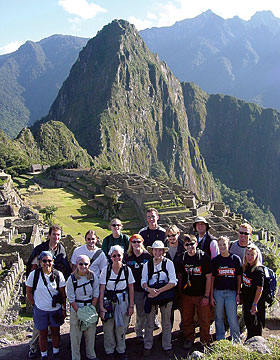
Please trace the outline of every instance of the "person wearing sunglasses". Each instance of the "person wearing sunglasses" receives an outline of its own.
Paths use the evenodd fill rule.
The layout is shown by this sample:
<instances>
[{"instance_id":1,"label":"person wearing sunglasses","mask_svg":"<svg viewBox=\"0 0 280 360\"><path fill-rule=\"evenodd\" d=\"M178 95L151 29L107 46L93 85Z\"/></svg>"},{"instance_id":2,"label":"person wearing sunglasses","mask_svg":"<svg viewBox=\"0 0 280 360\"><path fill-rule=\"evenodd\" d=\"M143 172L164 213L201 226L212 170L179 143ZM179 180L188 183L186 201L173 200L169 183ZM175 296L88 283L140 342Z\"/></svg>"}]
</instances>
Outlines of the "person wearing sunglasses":
<instances>
[{"instance_id":1,"label":"person wearing sunglasses","mask_svg":"<svg viewBox=\"0 0 280 360\"><path fill-rule=\"evenodd\" d=\"M33 314L34 326L39 332L39 346L41 353L41 360L47 360L48 340L48 328L50 325L53 348L53 359L60 359L59 353L60 333L60 327L63 323L66 316L65 280L63 274L59 271L53 269L53 254L48 251L43 251L38 255L39 267L31 272L28 277L26 283L26 289L27 297L33 307Z\"/></svg>"},{"instance_id":2,"label":"person wearing sunglasses","mask_svg":"<svg viewBox=\"0 0 280 360\"><path fill-rule=\"evenodd\" d=\"M239 237L236 241L232 242L230 248L230 253L239 256L241 260L242 263L244 258L246 247L252 244L252 230L253 232L252 226L248 223L242 223L239 227L238 233ZM262 256L260 251L258 247L256 246L259 255L258 257L260 262L262 263Z\"/></svg>"},{"instance_id":3,"label":"person wearing sunglasses","mask_svg":"<svg viewBox=\"0 0 280 360\"><path fill-rule=\"evenodd\" d=\"M147 251L144 246L144 240L141 235L137 234L133 234L129 240L129 247L127 252L124 256L124 261L131 269L135 280L134 287L134 302L136 306L136 322L135 327L136 337L138 342L143 342L143 337L145 325L144 299L145 292L141 285L141 278L143 266L150 258L151 260L151 255Z\"/></svg>"},{"instance_id":4,"label":"person wearing sunglasses","mask_svg":"<svg viewBox=\"0 0 280 360\"><path fill-rule=\"evenodd\" d=\"M127 265L123 264L123 260L124 250L119 244L111 247L108 254L111 258L112 263L109 263L102 271L100 277L100 296L99 301L100 311L100 315L103 322L104 342L104 346L106 355L106 359L114 359L114 353L116 350L119 360L127 360L125 337L130 318L134 311L134 283L135 281L131 269Z\"/></svg>"},{"instance_id":5,"label":"person wearing sunglasses","mask_svg":"<svg viewBox=\"0 0 280 360\"><path fill-rule=\"evenodd\" d=\"M198 320L200 327L200 340L202 345L210 343L210 306L209 302L210 296L212 272L210 256L198 248L196 236L192 235L185 235L184 240L184 244L186 251L176 260L176 267L178 278L178 291L181 299L182 323L185 339L184 348L189 351L193 345L195 337L195 311L197 314Z\"/></svg>"},{"instance_id":6,"label":"person wearing sunglasses","mask_svg":"<svg viewBox=\"0 0 280 360\"><path fill-rule=\"evenodd\" d=\"M265 278L264 269L259 259L259 253L257 248L253 243L246 248L243 263L242 286L241 292L243 301L243 309L245 325L247 329L247 340L255 336L262 336L262 329L265 325L265 302L263 294L264 280Z\"/></svg>"},{"instance_id":7,"label":"person wearing sunglasses","mask_svg":"<svg viewBox=\"0 0 280 360\"><path fill-rule=\"evenodd\" d=\"M80 318L82 312L92 316L96 315L96 321L98 316L95 308L97 304L99 295L99 281L97 276L89 269L90 261L89 257L86 255L79 255L76 260L76 267L74 271L68 279L66 285L67 297L71 306L70 317L70 332L71 346L72 360L81 360L80 348L82 335L84 335L85 340L86 354L87 359L96 360L95 345L96 322L90 322L85 330L80 326Z\"/></svg>"},{"instance_id":8,"label":"person wearing sunglasses","mask_svg":"<svg viewBox=\"0 0 280 360\"><path fill-rule=\"evenodd\" d=\"M123 248L123 249L125 253L128 249L129 245L129 236L125 234L124 235L121 231L123 227L122 223L119 219L115 218L111 220L110 224L110 228L112 232L113 233L109 235L103 239L102 245L102 249L110 262L111 258L109 254L109 251L112 246L119 245Z\"/></svg>"},{"instance_id":9,"label":"person wearing sunglasses","mask_svg":"<svg viewBox=\"0 0 280 360\"><path fill-rule=\"evenodd\" d=\"M77 264L77 258L81 255L86 255L89 257L90 261L89 269L99 278L100 274L102 270L107 264L107 258L103 251L96 246L98 238L95 230L88 230L85 235L85 244L78 247L74 251L71 259L72 267L72 271L76 270Z\"/></svg>"}]
</instances>

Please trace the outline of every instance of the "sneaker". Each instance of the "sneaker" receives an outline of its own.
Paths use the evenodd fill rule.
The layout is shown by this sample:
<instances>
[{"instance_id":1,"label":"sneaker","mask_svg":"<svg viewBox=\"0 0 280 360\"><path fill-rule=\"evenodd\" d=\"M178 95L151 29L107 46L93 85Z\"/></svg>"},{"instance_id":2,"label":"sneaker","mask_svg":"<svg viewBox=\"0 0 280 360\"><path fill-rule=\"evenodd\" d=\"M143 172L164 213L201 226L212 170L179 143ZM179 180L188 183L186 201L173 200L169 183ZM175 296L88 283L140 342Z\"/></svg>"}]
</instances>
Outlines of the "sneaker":
<instances>
[{"instance_id":1,"label":"sneaker","mask_svg":"<svg viewBox=\"0 0 280 360\"><path fill-rule=\"evenodd\" d=\"M151 355L151 350L149 349L145 349L144 347L143 352L144 357L150 357Z\"/></svg>"},{"instance_id":2,"label":"sneaker","mask_svg":"<svg viewBox=\"0 0 280 360\"><path fill-rule=\"evenodd\" d=\"M114 360L114 353L110 353L112 354L106 354L106 360Z\"/></svg>"},{"instance_id":3,"label":"sneaker","mask_svg":"<svg viewBox=\"0 0 280 360\"><path fill-rule=\"evenodd\" d=\"M45 356L41 356L41 360L47 360L48 358L46 355Z\"/></svg>"},{"instance_id":4,"label":"sneaker","mask_svg":"<svg viewBox=\"0 0 280 360\"><path fill-rule=\"evenodd\" d=\"M35 359L38 355L38 351L37 349L29 348L29 350L28 355L29 359Z\"/></svg>"},{"instance_id":5,"label":"sneaker","mask_svg":"<svg viewBox=\"0 0 280 360\"><path fill-rule=\"evenodd\" d=\"M184 344L183 345L184 349L186 350L190 350L191 349L193 345L193 341L189 340L185 340Z\"/></svg>"}]
</instances>

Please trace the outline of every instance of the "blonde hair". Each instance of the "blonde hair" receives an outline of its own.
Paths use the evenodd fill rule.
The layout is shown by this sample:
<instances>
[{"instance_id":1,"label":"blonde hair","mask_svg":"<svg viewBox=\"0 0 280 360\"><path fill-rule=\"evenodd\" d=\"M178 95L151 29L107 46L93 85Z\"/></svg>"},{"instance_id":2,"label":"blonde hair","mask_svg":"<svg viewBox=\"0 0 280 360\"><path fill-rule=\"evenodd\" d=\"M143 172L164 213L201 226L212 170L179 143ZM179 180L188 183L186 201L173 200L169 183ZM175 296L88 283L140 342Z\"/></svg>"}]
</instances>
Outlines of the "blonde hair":
<instances>
[{"instance_id":1,"label":"blonde hair","mask_svg":"<svg viewBox=\"0 0 280 360\"><path fill-rule=\"evenodd\" d=\"M133 250L132 243L130 240L128 250L127 249L127 253L130 257L133 253ZM140 244L140 248L143 249L143 252L147 252L147 251L142 241Z\"/></svg>"},{"instance_id":2,"label":"blonde hair","mask_svg":"<svg viewBox=\"0 0 280 360\"><path fill-rule=\"evenodd\" d=\"M222 240L226 241L229 246L230 241L229 237L225 236L220 236L217 240L218 243L221 239Z\"/></svg>"},{"instance_id":3,"label":"blonde hair","mask_svg":"<svg viewBox=\"0 0 280 360\"><path fill-rule=\"evenodd\" d=\"M94 278L94 275L92 271L87 268L87 271L85 275L88 281L89 280L90 280ZM81 278L81 277L78 272L78 266L77 266L73 273L74 276L77 280Z\"/></svg>"},{"instance_id":4,"label":"blonde hair","mask_svg":"<svg viewBox=\"0 0 280 360\"><path fill-rule=\"evenodd\" d=\"M246 228L249 233L252 234L253 229L251 225L248 223L243 223L238 227L241 228Z\"/></svg>"},{"instance_id":5,"label":"blonde hair","mask_svg":"<svg viewBox=\"0 0 280 360\"><path fill-rule=\"evenodd\" d=\"M243 263L242 267L244 272L245 270L248 265L247 258L246 260L246 255L249 250L252 250L257 254L256 259L255 259L253 264L251 265L252 267L251 271L253 272L257 267L262 265L262 264L259 258L259 253L258 248L253 244L249 244L251 245L248 245L245 251L244 257L243 259Z\"/></svg>"},{"instance_id":6,"label":"blonde hair","mask_svg":"<svg viewBox=\"0 0 280 360\"><path fill-rule=\"evenodd\" d=\"M174 225L169 225L166 230L165 235L166 237L167 235L168 232L173 232L177 234L181 232L180 231L179 229L176 225L172 224Z\"/></svg>"}]
</instances>

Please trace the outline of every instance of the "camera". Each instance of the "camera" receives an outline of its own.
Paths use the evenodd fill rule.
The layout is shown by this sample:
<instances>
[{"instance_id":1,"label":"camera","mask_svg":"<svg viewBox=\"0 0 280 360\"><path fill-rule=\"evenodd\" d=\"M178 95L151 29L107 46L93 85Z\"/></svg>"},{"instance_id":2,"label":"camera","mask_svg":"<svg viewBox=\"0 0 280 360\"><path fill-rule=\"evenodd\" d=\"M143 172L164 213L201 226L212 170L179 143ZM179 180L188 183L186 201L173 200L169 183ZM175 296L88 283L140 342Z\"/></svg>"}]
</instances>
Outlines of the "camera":
<instances>
[{"instance_id":1,"label":"camera","mask_svg":"<svg viewBox=\"0 0 280 360\"><path fill-rule=\"evenodd\" d=\"M52 307L56 307L57 304L61 304L63 303L62 298L60 293L57 294L52 297Z\"/></svg>"}]
</instances>

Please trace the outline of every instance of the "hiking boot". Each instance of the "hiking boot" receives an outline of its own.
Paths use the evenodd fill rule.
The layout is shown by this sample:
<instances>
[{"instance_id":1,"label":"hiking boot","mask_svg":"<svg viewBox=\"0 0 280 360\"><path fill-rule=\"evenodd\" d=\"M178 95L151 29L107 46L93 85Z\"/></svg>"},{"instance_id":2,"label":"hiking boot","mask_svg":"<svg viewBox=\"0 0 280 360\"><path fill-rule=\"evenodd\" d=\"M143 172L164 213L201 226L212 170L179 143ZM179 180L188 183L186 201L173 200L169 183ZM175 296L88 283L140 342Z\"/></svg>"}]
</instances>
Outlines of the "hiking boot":
<instances>
[{"instance_id":1,"label":"hiking boot","mask_svg":"<svg viewBox=\"0 0 280 360\"><path fill-rule=\"evenodd\" d=\"M184 344L183 345L184 349L186 350L190 350L191 349L193 345L193 341L189 340L185 340Z\"/></svg>"},{"instance_id":2,"label":"hiking boot","mask_svg":"<svg viewBox=\"0 0 280 360\"><path fill-rule=\"evenodd\" d=\"M60 353L58 352L59 353L52 354L52 359L55 360L61 360Z\"/></svg>"},{"instance_id":3,"label":"hiking boot","mask_svg":"<svg viewBox=\"0 0 280 360\"><path fill-rule=\"evenodd\" d=\"M118 353L118 358L121 360L128 360L128 357L126 353L125 352L123 353Z\"/></svg>"},{"instance_id":4,"label":"hiking boot","mask_svg":"<svg viewBox=\"0 0 280 360\"><path fill-rule=\"evenodd\" d=\"M45 356L41 356L41 360L47 360L48 358L46 354Z\"/></svg>"},{"instance_id":5,"label":"hiking boot","mask_svg":"<svg viewBox=\"0 0 280 360\"><path fill-rule=\"evenodd\" d=\"M146 357L150 357L151 355L151 350L149 349L145 349L144 347L143 352L143 356Z\"/></svg>"},{"instance_id":6,"label":"hiking boot","mask_svg":"<svg viewBox=\"0 0 280 360\"><path fill-rule=\"evenodd\" d=\"M38 355L38 351L37 349L29 348L29 350L28 355L29 359L35 359Z\"/></svg>"},{"instance_id":7,"label":"hiking boot","mask_svg":"<svg viewBox=\"0 0 280 360\"><path fill-rule=\"evenodd\" d=\"M110 353L112 354L106 354L106 360L114 360L115 356L114 358L114 353Z\"/></svg>"}]
</instances>

